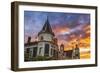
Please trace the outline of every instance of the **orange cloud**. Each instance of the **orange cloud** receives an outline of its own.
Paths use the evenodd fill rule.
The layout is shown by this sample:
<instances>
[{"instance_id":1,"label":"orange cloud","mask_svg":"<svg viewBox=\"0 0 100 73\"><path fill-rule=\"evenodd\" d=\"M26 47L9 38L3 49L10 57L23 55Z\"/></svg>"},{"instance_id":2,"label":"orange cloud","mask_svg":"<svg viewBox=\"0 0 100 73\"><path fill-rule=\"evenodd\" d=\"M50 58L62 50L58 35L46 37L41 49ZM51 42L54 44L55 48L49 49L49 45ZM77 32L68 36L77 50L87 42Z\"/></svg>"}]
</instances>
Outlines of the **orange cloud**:
<instances>
[{"instance_id":1,"label":"orange cloud","mask_svg":"<svg viewBox=\"0 0 100 73\"><path fill-rule=\"evenodd\" d=\"M66 27L61 27L63 28L59 27L55 27L57 28L53 29L54 33L56 34L68 32L70 29Z\"/></svg>"},{"instance_id":2,"label":"orange cloud","mask_svg":"<svg viewBox=\"0 0 100 73\"><path fill-rule=\"evenodd\" d=\"M91 58L90 53L91 52L84 52L80 53L80 58L83 59L90 59Z\"/></svg>"},{"instance_id":3,"label":"orange cloud","mask_svg":"<svg viewBox=\"0 0 100 73\"><path fill-rule=\"evenodd\" d=\"M84 30L86 34L90 34L90 25L86 25L88 26L84 26L83 30Z\"/></svg>"},{"instance_id":4,"label":"orange cloud","mask_svg":"<svg viewBox=\"0 0 100 73\"><path fill-rule=\"evenodd\" d=\"M84 31L89 30L90 30L90 25L87 25L83 27L83 29Z\"/></svg>"},{"instance_id":5,"label":"orange cloud","mask_svg":"<svg viewBox=\"0 0 100 73\"><path fill-rule=\"evenodd\" d=\"M90 48L90 38L88 36L87 38L83 38L79 40L78 44L79 42L79 48ZM76 43L77 45L77 42L75 42L77 38L76 39L72 39L72 40L65 44L65 50L69 50L73 48L73 46L74 48ZM66 44L67 44L67 45L66 46Z\"/></svg>"}]
</instances>

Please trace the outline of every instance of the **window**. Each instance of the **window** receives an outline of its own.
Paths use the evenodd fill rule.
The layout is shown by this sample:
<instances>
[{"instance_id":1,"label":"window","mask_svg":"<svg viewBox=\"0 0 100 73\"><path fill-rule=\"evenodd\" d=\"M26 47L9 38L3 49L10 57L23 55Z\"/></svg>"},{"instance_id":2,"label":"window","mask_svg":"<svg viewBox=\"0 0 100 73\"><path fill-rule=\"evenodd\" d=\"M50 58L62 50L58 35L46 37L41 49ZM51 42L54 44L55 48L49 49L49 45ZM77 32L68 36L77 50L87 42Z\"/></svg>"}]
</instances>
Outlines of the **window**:
<instances>
[{"instance_id":1,"label":"window","mask_svg":"<svg viewBox=\"0 0 100 73\"><path fill-rule=\"evenodd\" d=\"M51 47L51 55L53 55L53 49Z\"/></svg>"},{"instance_id":2,"label":"window","mask_svg":"<svg viewBox=\"0 0 100 73\"><path fill-rule=\"evenodd\" d=\"M33 50L33 57L36 57L37 53L37 47L34 47Z\"/></svg>"},{"instance_id":3,"label":"window","mask_svg":"<svg viewBox=\"0 0 100 73\"><path fill-rule=\"evenodd\" d=\"M41 55L42 47L40 47L39 51L39 55Z\"/></svg>"},{"instance_id":4,"label":"window","mask_svg":"<svg viewBox=\"0 0 100 73\"><path fill-rule=\"evenodd\" d=\"M45 55L48 56L49 54L49 44L45 44Z\"/></svg>"},{"instance_id":5,"label":"window","mask_svg":"<svg viewBox=\"0 0 100 73\"><path fill-rule=\"evenodd\" d=\"M27 48L26 51L26 53L29 53L30 52L30 48Z\"/></svg>"},{"instance_id":6,"label":"window","mask_svg":"<svg viewBox=\"0 0 100 73\"><path fill-rule=\"evenodd\" d=\"M41 35L40 40L43 40L43 36L42 37Z\"/></svg>"},{"instance_id":7,"label":"window","mask_svg":"<svg viewBox=\"0 0 100 73\"><path fill-rule=\"evenodd\" d=\"M77 48L76 50L75 48L75 53L78 54L79 54L79 48Z\"/></svg>"},{"instance_id":8,"label":"window","mask_svg":"<svg viewBox=\"0 0 100 73\"><path fill-rule=\"evenodd\" d=\"M55 50L53 50L53 56L55 56Z\"/></svg>"}]
</instances>

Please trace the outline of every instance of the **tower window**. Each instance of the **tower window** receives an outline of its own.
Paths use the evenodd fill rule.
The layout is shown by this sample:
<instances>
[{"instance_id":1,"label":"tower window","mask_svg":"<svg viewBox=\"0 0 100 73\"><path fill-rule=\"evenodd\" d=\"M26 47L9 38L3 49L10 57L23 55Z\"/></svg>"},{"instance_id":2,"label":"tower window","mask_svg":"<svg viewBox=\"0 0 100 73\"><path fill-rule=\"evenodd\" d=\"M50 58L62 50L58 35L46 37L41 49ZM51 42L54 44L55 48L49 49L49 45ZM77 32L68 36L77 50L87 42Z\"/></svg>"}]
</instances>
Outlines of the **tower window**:
<instances>
[{"instance_id":1,"label":"tower window","mask_svg":"<svg viewBox=\"0 0 100 73\"><path fill-rule=\"evenodd\" d=\"M48 56L49 54L49 44L45 44L45 55Z\"/></svg>"},{"instance_id":2,"label":"tower window","mask_svg":"<svg viewBox=\"0 0 100 73\"><path fill-rule=\"evenodd\" d=\"M43 40L43 36L42 37L41 35L40 40Z\"/></svg>"}]
</instances>

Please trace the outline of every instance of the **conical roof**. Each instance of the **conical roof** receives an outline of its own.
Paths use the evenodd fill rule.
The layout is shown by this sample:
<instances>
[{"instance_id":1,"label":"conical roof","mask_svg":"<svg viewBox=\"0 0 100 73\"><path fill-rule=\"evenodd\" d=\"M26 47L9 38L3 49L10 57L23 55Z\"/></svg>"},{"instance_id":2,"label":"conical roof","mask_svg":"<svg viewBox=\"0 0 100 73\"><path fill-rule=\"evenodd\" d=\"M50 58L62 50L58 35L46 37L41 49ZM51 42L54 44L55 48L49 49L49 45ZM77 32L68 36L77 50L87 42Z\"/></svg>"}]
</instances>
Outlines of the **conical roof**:
<instances>
[{"instance_id":1,"label":"conical roof","mask_svg":"<svg viewBox=\"0 0 100 73\"><path fill-rule=\"evenodd\" d=\"M48 17L42 29L38 34L38 35L42 33L48 33L54 35L54 34L51 27L49 22L48 19Z\"/></svg>"}]
</instances>

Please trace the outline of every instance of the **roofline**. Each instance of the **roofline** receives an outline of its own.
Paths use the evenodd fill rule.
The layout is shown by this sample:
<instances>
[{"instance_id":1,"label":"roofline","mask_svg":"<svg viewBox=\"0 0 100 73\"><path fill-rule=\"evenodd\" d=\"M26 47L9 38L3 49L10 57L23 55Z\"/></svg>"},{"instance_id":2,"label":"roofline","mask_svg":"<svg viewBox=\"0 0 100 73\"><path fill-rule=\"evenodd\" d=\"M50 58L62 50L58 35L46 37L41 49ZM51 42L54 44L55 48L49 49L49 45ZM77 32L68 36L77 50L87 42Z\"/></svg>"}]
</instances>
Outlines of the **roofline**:
<instances>
[{"instance_id":1,"label":"roofline","mask_svg":"<svg viewBox=\"0 0 100 73\"><path fill-rule=\"evenodd\" d=\"M45 33L49 34L49 33L49 32L41 32L41 31L38 33L38 37L41 33ZM56 35L52 32L53 33L50 33L51 34L54 36Z\"/></svg>"},{"instance_id":2,"label":"roofline","mask_svg":"<svg viewBox=\"0 0 100 73\"><path fill-rule=\"evenodd\" d=\"M57 44L56 44L50 41L37 41L36 44L38 44L40 42L48 42L56 45L57 46L59 45ZM35 42L31 42L29 43L25 43L24 46L30 46L35 44L31 44Z\"/></svg>"}]
</instances>

